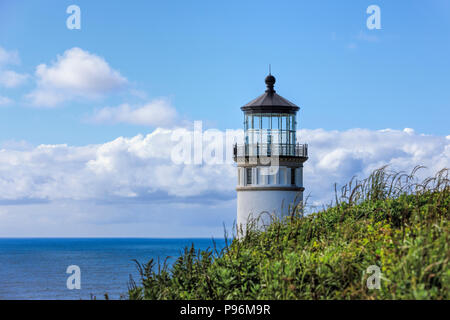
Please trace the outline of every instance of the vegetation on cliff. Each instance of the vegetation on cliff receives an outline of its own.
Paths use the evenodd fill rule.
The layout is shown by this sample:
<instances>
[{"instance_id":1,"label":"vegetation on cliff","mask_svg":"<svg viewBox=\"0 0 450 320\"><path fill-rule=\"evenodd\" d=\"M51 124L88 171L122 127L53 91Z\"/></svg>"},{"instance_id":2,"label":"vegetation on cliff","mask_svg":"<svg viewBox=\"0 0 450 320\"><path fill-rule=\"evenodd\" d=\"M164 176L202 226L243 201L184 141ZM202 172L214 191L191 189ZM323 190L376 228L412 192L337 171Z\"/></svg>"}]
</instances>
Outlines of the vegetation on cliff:
<instances>
[{"instance_id":1,"label":"vegetation on cliff","mask_svg":"<svg viewBox=\"0 0 450 320\"><path fill-rule=\"evenodd\" d=\"M353 180L336 193L335 205L305 216L298 208L288 217L280 221L275 221L263 229L249 228L240 239L234 239L222 250L197 251L194 247L186 248L183 254L170 266L166 263L157 264L152 260L144 265L138 264L141 276L139 285L132 280L129 284L129 299L449 299L450 271L448 267L449 257L449 235L450 187L447 169L442 170L432 177L418 183L415 175L417 168L410 174L391 173L385 168L381 168L362 181ZM367 279L375 274L368 273L368 266L379 266L381 272L380 289L368 289Z\"/></svg>"}]
</instances>

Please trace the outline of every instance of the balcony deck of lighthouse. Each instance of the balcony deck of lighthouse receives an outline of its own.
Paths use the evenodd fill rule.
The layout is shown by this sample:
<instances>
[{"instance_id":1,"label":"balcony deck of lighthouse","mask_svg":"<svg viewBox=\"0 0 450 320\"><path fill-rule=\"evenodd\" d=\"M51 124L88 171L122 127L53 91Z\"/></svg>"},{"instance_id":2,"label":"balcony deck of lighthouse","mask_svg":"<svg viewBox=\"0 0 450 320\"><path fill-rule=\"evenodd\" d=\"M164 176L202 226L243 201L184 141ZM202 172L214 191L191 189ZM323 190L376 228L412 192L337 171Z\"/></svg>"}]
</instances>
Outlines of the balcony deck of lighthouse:
<instances>
[{"instance_id":1,"label":"balcony deck of lighthouse","mask_svg":"<svg viewBox=\"0 0 450 320\"><path fill-rule=\"evenodd\" d=\"M303 164L308 158L307 144L298 144L296 134L297 121L296 117L299 107L276 93L274 89L275 77L270 74L264 79L267 86L265 93L240 108L244 113L244 122L245 142L234 146L234 159L237 164L238 175L237 192L237 226L244 231L249 221L253 221L259 226L267 224L275 217L281 218L286 215L291 213L294 208L299 208L303 201Z\"/></svg>"}]
</instances>

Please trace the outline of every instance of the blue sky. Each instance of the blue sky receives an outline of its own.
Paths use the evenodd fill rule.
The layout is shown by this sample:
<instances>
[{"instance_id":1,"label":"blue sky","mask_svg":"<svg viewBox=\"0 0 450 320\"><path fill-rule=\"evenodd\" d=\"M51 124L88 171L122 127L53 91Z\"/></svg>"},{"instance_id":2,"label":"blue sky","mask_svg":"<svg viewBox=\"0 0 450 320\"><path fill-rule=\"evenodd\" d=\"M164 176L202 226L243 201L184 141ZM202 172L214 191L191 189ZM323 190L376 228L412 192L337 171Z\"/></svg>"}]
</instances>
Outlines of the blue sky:
<instances>
[{"instance_id":1,"label":"blue sky","mask_svg":"<svg viewBox=\"0 0 450 320\"><path fill-rule=\"evenodd\" d=\"M0 1L0 46L9 56L0 67L0 72L12 71L23 78L18 85L0 85L0 149L36 151L39 145L67 144L69 149L60 154L68 154L78 147L76 153L81 165L91 158L78 155L86 146L107 144L121 136L131 139L139 134L150 134L174 117L181 121L203 120L204 126L221 130L242 128L242 114L239 107L262 93L269 62L277 79L276 91L302 107L299 117L299 129L305 129L304 136L327 154L336 154L334 172L320 171L325 164L311 158L309 175L304 179L316 193L323 187L385 163L400 164L401 170L428 160L430 168L449 165L448 152L450 106L450 2L443 0L419 1L87 1ZM89 211L100 200L102 208L111 200L97 195L87 196L68 189L66 197L54 197L52 191L44 192L45 181L55 181L55 171L41 171L30 161L22 171L11 165L11 155L0 170L0 178L28 188L31 182L23 182L35 175L33 192L10 194L0 206L0 216L12 223L32 207L18 205L32 199L37 212L57 212L61 202L70 201L68 215ZM222 220L230 224L235 214L233 186L227 176L225 188L213 191L214 198L224 200L213 204L201 187L193 199L182 195L184 207L147 235L144 227L139 235L205 236L221 233ZM117 220L100 219L94 222L81 219L71 235L132 235L136 229L154 223L157 212L146 222L126 218L136 211L166 212L163 202L173 202L177 197L158 185L139 186L154 191L154 196L132 205L114 198ZM64 87L64 97L52 106L30 101L30 94L43 91L58 92L57 80L49 79L59 60L65 60L74 47L81 56L104 62L107 84L98 84L97 89ZM352 156L332 146L351 143L349 135L356 127L367 131L367 145L378 139L391 139L398 144L376 149L386 157L375 159L361 156L362 149L354 148ZM66 7L76 3L81 9L81 30L66 29ZM31 232L32 225L8 231L7 235L60 235L56 224L53 229L42 222L42 232ZM368 30L366 7L376 3L381 9L381 30ZM146 121L139 121L129 112L162 100ZM412 141L423 139L429 154L422 154L411 146ZM185 221L186 215L195 227L172 227L170 220ZM378 137L378 131L391 128L394 136ZM36 67L43 64L48 72L40 76ZM172 114L163 116L156 110L170 109ZM55 183L52 187L64 190L69 185ZM216 212L217 219L205 218L210 211ZM9 175L15 170L22 172L18 177ZM48 169L56 165L48 158ZM24 161L30 157L13 154ZM134 170L127 164L122 170ZM70 164L63 171L77 166ZM115 109L126 103L125 109ZM321 180L319 173L328 177ZM327 198L317 194L316 199ZM326 136L330 141L323 145Z\"/></svg>"},{"instance_id":2,"label":"blue sky","mask_svg":"<svg viewBox=\"0 0 450 320\"><path fill-rule=\"evenodd\" d=\"M113 67L130 80L132 87L144 92L150 97L170 97L176 108L189 119L209 120L218 128L240 128L242 120L240 106L259 94L264 88L263 80L269 63L278 79L278 92L302 105L301 127L341 130L356 127L375 129L411 127L420 132L432 134L448 134L447 120L450 116L450 95L448 74L450 70L450 9L447 1L378 1L382 15L382 30L367 30L365 9L374 1L281 1L276 4L272 1L233 1L219 2L197 1L131 1L126 3L107 1L2 1L0 5L0 44L6 49L19 51L21 63L19 70L32 74L39 63L48 63L68 49L76 46L103 57ZM144 132L148 128L124 126L100 127L79 121L94 108L118 104L127 100L126 93L122 92L101 101L86 101L67 103L60 108L49 110L32 109L21 106L0 109L0 140L22 139L35 143L68 143L73 144L100 143L121 135L131 135ZM68 30L65 25L67 5L78 3L82 12L82 30ZM18 99L31 85L8 92L2 88L0 93Z\"/></svg>"}]
</instances>

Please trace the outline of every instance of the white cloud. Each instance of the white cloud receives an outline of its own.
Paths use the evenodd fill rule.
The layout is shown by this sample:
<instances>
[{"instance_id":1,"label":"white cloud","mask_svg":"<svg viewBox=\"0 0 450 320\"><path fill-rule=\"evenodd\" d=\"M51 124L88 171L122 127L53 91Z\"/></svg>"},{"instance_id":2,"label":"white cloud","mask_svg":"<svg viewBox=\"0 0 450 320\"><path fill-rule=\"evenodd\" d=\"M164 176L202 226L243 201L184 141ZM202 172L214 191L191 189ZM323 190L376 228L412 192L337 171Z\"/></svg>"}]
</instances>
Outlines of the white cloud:
<instances>
[{"instance_id":1,"label":"white cloud","mask_svg":"<svg viewBox=\"0 0 450 320\"><path fill-rule=\"evenodd\" d=\"M11 70L8 70L4 71L0 71L0 84L8 88L13 88L18 86L22 84L28 79L29 75L25 74L21 74Z\"/></svg>"},{"instance_id":2,"label":"white cloud","mask_svg":"<svg viewBox=\"0 0 450 320\"><path fill-rule=\"evenodd\" d=\"M300 139L309 143L310 158L305 165L305 185L313 203L319 204L332 199L334 182L343 185L356 175L360 178L365 178L374 170L386 164L393 170L401 170L409 172L417 165L423 165L429 168L420 172L424 176L432 175L444 167L450 168L450 142L445 137L416 134L413 129L407 128L402 131L389 129L385 130L374 131L363 129L354 129L346 131L304 130L300 131Z\"/></svg>"},{"instance_id":3,"label":"white cloud","mask_svg":"<svg viewBox=\"0 0 450 320\"><path fill-rule=\"evenodd\" d=\"M10 98L2 96L0 96L0 107L2 106L6 106L11 104L13 102Z\"/></svg>"},{"instance_id":4,"label":"white cloud","mask_svg":"<svg viewBox=\"0 0 450 320\"><path fill-rule=\"evenodd\" d=\"M173 125L177 118L177 113L170 103L167 99L157 99L139 107L133 107L128 104L123 104L117 107L106 107L96 111L90 120L97 123L123 123L139 125L158 126L164 127Z\"/></svg>"},{"instance_id":5,"label":"white cloud","mask_svg":"<svg viewBox=\"0 0 450 320\"><path fill-rule=\"evenodd\" d=\"M98 98L112 91L123 88L128 82L119 72L111 68L107 62L102 58L76 47L75 47L64 52L63 56L58 56L56 61L50 65L44 64L38 65L36 69L37 84L37 88L27 96L34 106L53 107L67 100L78 98L93 99Z\"/></svg>"},{"instance_id":6,"label":"white cloud","mask_svg":"<svg viewBox=\"0 0 450 320\"><path fill-rule=\"evenodd\" d=\"M0 48L0 67L4 65L17 64L21 63L20 62L19 56L17 51L8 51L5 49L1 47Z\"/></svg>"},{"instance_id":7,"label":"white cloud","mask_svg":"<svg viewBox=\"0 0 450 320\"><path fill-rule=\"evenodd\" d=\"M171 160L171 153L174 143L171 139L172 129L157 129L145 136L141 135L129 138L120 137L104 144L83 146L51 145L30 146L24 141L3 143L0 147L0 208L4 208L0 215L0 234L11 236L198 236L222 235L222 221L230 228L236 213L235 202L236 169L232 164L214 165L176 165ZM304 184L306 188L306 195L311 194L309 203L314 205L327 204L333 199L333 183L344 184L355 175L361 178L366 177L372 170L387 164L394 170L410 171L416 165L424 165L429 168L421 172L422 176L428 176L445 167L450 167L450 136L430 136L415 133L412 129L398 130L391 129L375 131L360 129L342 131L308 130L298 131L299 140L309 144L309 158L304 167Z\"/></svg>"},{"instance_id":8,"label":"white cloud","mask_svg":"<svg viewBox=\"0 0 450 320\"><path fill-rule=\"evenodd\" d=\"M214 165L177 165L172 162L170 156L174 143L171 139L172 131L167 129L158 129L145 136L140 135L130 138L121 137L105 144L76 147L65 145L41 145L34 148L0 149L0 201L16 203L34 201L52 201L65 199L107 201L144 201L150 203L181 201L188 202L211 203L223 200L232 200L235 196L236 170L232 164ZM299 140L309 142L310 159L305 163L304 182L307 194L311 193L311 200L316 204L329 202L332 198L334 182L344 184L353 176L365 177L373 170L388 163L392 169L410 171L415 165L424 165L429 168L422 174L432 174L444 167L450 167L450 140L445 137L420 135L410 131L386 130L374 131L362 129L352 129L345 132L318 130L299 130Z\"/></svg>"},{"instance_id":9,"label":"white cloud","mask_svg":"<svg viewBox=\"0 0 450 320\"><path fill-rule=\"evenodd\" d=\"M29 76L26 74L21 74L16 72L12 70L4 70L4 67L8 65L15 65L20 64L19 56L17 51L8 51L1 47L0 48L0 85L5 87L10 88L16 87L24 83Z\"/></svg>"},{"instance_id":10,"label":"white cloud","mask_svg":"<svg viewBox=\"0 0 450 320\"><path fill-rule=\"evenodd\" d=\"M23 141L0 144L0 214L0 233L4 236L142 236L165 237L222 235L222 221L230 228L236 213L236 169L232 164L214 165L176 165L171 160L171 150L175 143L171 141L172 129L156 129L152 133L128 138L121 137L103 144L74 147L66 145L41 145L34 148ZM317 205L329 203L333 198L333 183L344 184L355 175L361 178L366 177L372 170L388 163L392 169L409 171L418 164L428 166L427 170L421 172L422 176L428 176L445 167L450 167L450 137L424 135L415 133L412 129L398 130L389 129L376 131L361 129L343 131L305 130L298 131L298 139L309 144L309 159L305 164L304 181L306 195L311 194L309 204Z\"/></svg>"},{"instance_id":11,"label":"white cloud","mask_svg":"<svg viewBox=\"0 0 450 320\"><path fill-rule=\"evenodd\" d=\"M233 193L230 187L234 181L234 168L228 165L218 166L187 166L173 164L170 159L171 147L176 143L171 141L172 130L158 129L146 136L139 135L132 138L120 138L104 144L79 147L73 147L65 145L42 145L30 150L20 150L6 149L0 150L0 201L26 201L30 199L47 200L59 200L63 199L112 201L119 199L147 199L151 201L162 201L178 197L194 197L208 195L214 198L201 200L200 202L226 197Z\"/></svg>"}]
</instances>

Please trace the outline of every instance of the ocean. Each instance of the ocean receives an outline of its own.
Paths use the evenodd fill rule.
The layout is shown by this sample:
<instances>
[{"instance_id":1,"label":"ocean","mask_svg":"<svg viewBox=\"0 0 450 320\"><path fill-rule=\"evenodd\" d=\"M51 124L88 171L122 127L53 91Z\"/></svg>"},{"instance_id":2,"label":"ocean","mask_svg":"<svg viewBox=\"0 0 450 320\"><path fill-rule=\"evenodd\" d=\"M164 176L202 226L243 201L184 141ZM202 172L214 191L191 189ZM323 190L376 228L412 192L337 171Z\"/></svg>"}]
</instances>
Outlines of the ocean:
<instances>
[{"instance_id":1,"label":"ocean","mask_svg":"<svg viewBox=\"0 0 450 320\"><path fill-rule=\"evenodd\" d=\"M110 299L123 299L127 297L127 284L131 276L139 284L139 275L133 258L144 264L152 258L157 261L158 257L162 262L169 256L168 263L173 263L183 250L185 246L190 246L193 242L196 249L205 249L214 245L212 239L152 239L130 238L0 238L0 299L94 299L103 299L106 292ZM67 279L74 273L65 273L70 265L75 265L79 267L81 289L67 289ZM215 239L218 250L223 248L225 243L223 239Z\"/></svg>"}]
</instances>

